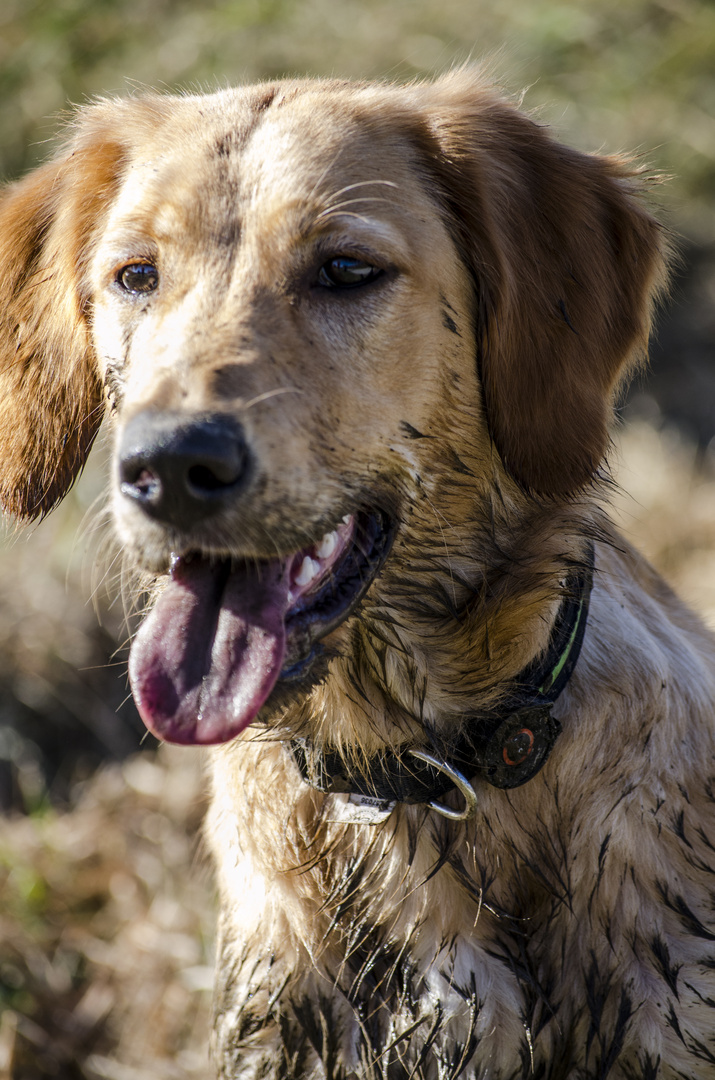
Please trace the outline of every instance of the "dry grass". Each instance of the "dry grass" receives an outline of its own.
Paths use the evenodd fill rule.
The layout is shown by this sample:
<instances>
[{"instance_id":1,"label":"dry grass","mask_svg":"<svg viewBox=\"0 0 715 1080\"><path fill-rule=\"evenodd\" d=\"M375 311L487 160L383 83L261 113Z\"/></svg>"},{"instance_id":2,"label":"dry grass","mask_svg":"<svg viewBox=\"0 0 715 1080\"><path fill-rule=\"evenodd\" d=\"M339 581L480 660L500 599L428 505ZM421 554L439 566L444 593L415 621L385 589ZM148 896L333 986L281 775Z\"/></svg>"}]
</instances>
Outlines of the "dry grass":
<instances>
[{"instance_id":1,"label":"dry grass","mask_svg":"<svg viewBox=\"0 0 715 1080\"><path fill-rule=\"evenodd\" d=\"M18 1080L196 1080L212 1076L206 1054L211 974L210 944L213 922L210 876L197 853L203 791L198 752L165 748L138 753L119 764L108 765L74 787L69 808L6 817L0 833L0 996L0 1077ZM615 511L625 531L663 569L673 584L715 625L715 472L697 462L694 449L673 430L659 431L644 423L633 423L620 436L616 472L630 494L615 497Z\"/></svg>"},{"instance_id":2,"label":"dry grass","mask_svg":"<svg viewBox=\"0 0 715 1080\"><path fill-rule=\"evenodd\" d=\"M711 451L702 454L672 426L658 430L643 421L628 426L621 434L614 457L615 472L620 488L613 501L613 513L621 529L638 548L646 554L683 599L703 615L707 623L715 630L715 462Z\"/></svg>"},{"instance_id":3,"label":"dry grass","mask_svg":"<svg viewBox=\"0 0 715 1080\"><path fill-rule=\"evenodd\" d=\"M197 831L202 812L199 755L164 747L101 769L77 794L75 806L67 812L13 818L5 822L0 840L0 892L4 899L0 925L0 977L7 1002L0 1027L0 1075L22 1080L56 1077L66 1080L191 1080L209 1075L206 1047L211 978L210 941L212 918L210 880L197 852Z\"/></svg>"}]
</instances>

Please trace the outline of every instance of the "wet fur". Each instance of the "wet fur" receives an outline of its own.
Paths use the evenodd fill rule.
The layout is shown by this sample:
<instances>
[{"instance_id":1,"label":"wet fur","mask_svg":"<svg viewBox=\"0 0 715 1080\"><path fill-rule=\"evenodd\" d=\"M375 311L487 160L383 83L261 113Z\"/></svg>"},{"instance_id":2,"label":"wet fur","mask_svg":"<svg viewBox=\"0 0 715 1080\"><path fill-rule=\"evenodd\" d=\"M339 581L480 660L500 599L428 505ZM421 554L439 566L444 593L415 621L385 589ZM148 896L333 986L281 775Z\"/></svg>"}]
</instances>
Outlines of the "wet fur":
<instances>
[{"instance_id":1,"label":"wet fur","mask_svg":"<svg viewBox=\"0 0 715 1080\"><path fill-rule=\"evenodd\" d=\"M58 502L80 469L107 404L117 431L140 410L226 411L241 418L259 471L242 503L188 536L173 534L115 498L118 535L134 563L160 576L175 546L256 559L303 548L356 506L378 507L399 525L391 556L357 613L331 635L311 681L279 694L259 725L211 755L213 793L207 832L216 861L221 900L214 1053L220 1077L430 1078L671 1080L715 1076L715 768L713 640L610 524L601 506L599 479L613 397L645 349L652 299L663 281L661 232L642 203L638 179L627 162L569 151L469 72L414 87L292 81L199 97L150 96L99 103L80 112L57 159L5 192L0 203L0 492L6 509L22 518L40 517ZM337 748L357 767L365 755L460 732L470 712L499 699L522 668L546 647L568 568L583 558L588 538L596 542L595 584L585 644L574 675L555 707L564 731L543 771L523 787L504 792L476 780L477 817L456 826L424 807L400 806L381 827L333 823L332 799L305 785L282 740L296 733ZM337 299L315 291L316 268L338 250L383 260L384 284ZM115 268L133 257L159 261L163 290L131 307L116 293Z\"/></svg>"}]
</instances>

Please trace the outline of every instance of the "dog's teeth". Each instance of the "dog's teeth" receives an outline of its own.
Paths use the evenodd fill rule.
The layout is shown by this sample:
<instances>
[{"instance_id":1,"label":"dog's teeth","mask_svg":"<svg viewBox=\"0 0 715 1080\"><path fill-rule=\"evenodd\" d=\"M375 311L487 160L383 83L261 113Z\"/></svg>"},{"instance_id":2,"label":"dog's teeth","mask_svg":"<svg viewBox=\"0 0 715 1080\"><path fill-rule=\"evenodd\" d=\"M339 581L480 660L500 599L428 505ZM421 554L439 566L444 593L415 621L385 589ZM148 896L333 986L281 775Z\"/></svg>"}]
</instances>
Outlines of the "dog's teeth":
<instances>
[{"instance_id":1,"label":"dog's teeth","mask_svg":"<svg viewBox=\"0 0 715 1080\"><path fill-rule=\"evenodd\" d=\"M342 521L345 525L349 525L351 523L352 517L351 515L347 514L342 517Z\"/></svg>"},{"instance_id":2,"label":"dog's teeth","mask_svg":"<svg viewBox=\"0 0 715 1080\"><path fill-rule=\"evenodd\" d=\"M308 584L314 578L320 574L320 563L305 555L298 574L295 579L295 584L302 587Z\"/></svg>"},{"instance_id":3,"label":"dog's teeth","mask_svg":"<svg viewBox=\"0 0 715 1080\"><path fill-rule=\"evenodd\" d=\"M315 550L316 556L321 559L328 559L334 552L338 543L338 535L335 530L324 535L320 543Z\"/></svg>"}]
</instances>

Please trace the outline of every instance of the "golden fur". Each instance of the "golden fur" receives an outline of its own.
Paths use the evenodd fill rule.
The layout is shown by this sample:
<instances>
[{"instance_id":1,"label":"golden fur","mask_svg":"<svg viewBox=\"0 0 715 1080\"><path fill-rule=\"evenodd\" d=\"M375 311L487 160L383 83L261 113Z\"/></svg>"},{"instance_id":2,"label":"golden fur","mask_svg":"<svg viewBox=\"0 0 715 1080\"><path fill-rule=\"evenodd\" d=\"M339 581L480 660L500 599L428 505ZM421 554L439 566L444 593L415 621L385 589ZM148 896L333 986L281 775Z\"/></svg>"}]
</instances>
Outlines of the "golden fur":
<instances>
[{"instance_id":1,"label":"golden fur","mask_svg":"<svg viewBox=\"0 0 715 1080\"><path fill-rule=\"evenodd\" d=\"M208 411L239 418L260 478L218 516L183 531L150 518L116 490L116 522L121 542L137 566L162 576L173 550L197 549L238 560L268 560L314 543L355 505L380 505L397 524L391 554L357 610L330 634L321 676L302 689L277 691L255 727L212 753L213 798L207 827L222 896L214 1057L221 1077L506 1078L664 1080L715 1076L715 768L713 638L608 523L597 494L613 395L646 347L652 298L663 281L662 240L627 162L568 150L469 72L415 87L293 81L197 97L151 96L99 103L81 111L58 158L6 192L0 204L0 491L5 509L27 519L49 512L71 484L93 442L106 396L118 434L143 412L193 417ZM574 675L554 708L564 730L541 773L509 792L476 780L478 814L457 825L422 806L399 805L382 826L333 822L332 799L304 783L285 741L297 734L338 750L353 764L381 751L453 737L478 710L503 698L515 676L546 648L568 568L582 560L589 540L595 540L595 581L585 641ZM337 298L314 286L319 265L346 251L382 268L384 284ZM163 285L144 303L116 297L117 267L159 264Z\"/></svg>"}]
</instances>

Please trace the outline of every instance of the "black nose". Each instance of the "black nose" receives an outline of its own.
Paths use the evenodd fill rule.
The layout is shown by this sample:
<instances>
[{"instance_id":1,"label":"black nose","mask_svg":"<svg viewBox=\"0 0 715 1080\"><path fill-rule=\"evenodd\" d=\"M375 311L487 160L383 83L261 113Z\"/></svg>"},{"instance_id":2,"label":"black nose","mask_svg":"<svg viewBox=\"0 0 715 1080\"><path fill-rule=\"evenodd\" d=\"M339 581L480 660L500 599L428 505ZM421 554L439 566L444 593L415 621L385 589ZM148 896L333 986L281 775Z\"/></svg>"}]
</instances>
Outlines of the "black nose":
<instances>
[{"instance_id":1,"label":"black nose","mask_svg":"<svg viewBox=\"0 0 715 1080\"><path fill-rule=\"evenodd\" d=\"M184 530L225 508L246 484L250 458L242 430L236 422L226 415L205 414L189 418L172 413L147 412L134 417L126 426L119 446L119 478L122 495L135 501L151 518Z\"/></svg>"}]
</instances>

